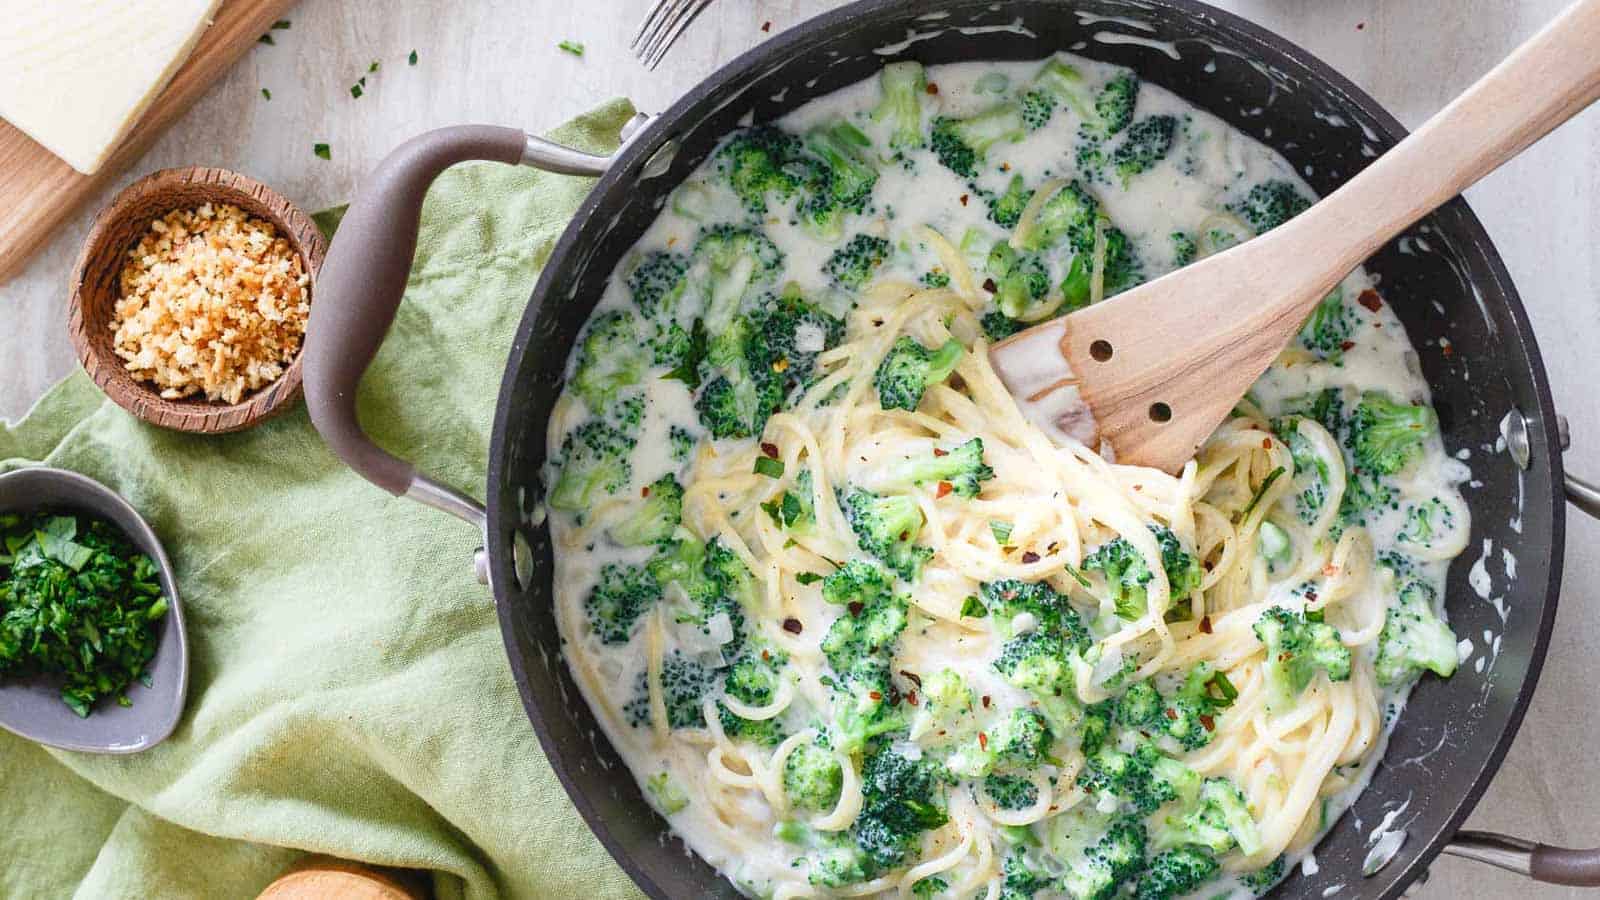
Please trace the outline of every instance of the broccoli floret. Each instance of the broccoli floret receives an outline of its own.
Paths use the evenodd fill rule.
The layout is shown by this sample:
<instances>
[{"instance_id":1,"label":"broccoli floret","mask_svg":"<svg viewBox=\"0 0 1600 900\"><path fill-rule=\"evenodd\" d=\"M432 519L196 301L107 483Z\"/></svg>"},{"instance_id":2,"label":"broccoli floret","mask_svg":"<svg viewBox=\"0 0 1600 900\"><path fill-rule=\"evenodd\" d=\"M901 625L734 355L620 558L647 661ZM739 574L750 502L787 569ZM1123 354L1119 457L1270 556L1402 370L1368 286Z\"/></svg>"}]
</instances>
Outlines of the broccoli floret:
<instances>
[{"instance_id":1,"label":"broccoli floret","mask_svg":"<svg viewBox=\"0 0 1600 900\"><path fill-rule=\"evenodd\" d=\"M1112 151L1111 161L1116 171L1125 184L1135 175L1145 172L1167 156L1170 151L1177 130L1178 118L1170 115L1157 115L1140 120L1128 127L1122 142Z\"/></svg>"},{"instance_id":2,"label":"broccoli floret","mask_svg":"<svg viewBox=\"0 0 1600 900\"><path fill-rule=\"evenodd\" d=\"M1193 262L1198 254L1198 247L1193 237L1184 232L1174 231L1169 236L1173 249L1173 262L1175 267L1180 268Z\"/></svg>"},{"instance_id":3,"label":"broccoli floret","mask_svg":"<svg viewBox=\"0 0 1600 900\"><path fill-rule=\"evenodd\" d=\"M1357 466L1382 475L1395 475L1422 453L1423 443L1437 428L1437 417L1428 405L1411 405L1395 401L1381 391L1366 391L1348 421L1347 443L1352 451Z\"/></svg>"},{"instance_id":4,"label":"broccoli floret","mask_svg":"<svg viewBox=\"0 0 1600 900\"><path fill-rule=\"evenodd\" d=\"M775 717L761 720L746 719L736 714L724 704L718 702L717 707L720 725L727 736L736 740L744 740L766 747L774 747L783 741L786 736L780 718Z\"/></svg>"},{"instance_id":5,"label":"broccoli floret","mask_svg":"<svg viewBox=\"0 0 1600 900\"><path fill-rule=\"evenodd\" d=\"M672 458L678 462L686 462L689 458L698 441L694 435L687 429L678 425L672 425L669 429L669 438Z\"/></svg>"},{"instance_id":6,"label":"broccoli floret","mask_svg":"<svg viewBox=\"0 0 1600 900\"><path fill-rule=\"evenodd\" d=\"M1095 100L1095 110L1099 131L1107 136L1116 134L1126 128L1132 120L1140 84L1139 79L1131 72L1122 72L1117 75L1102 88Z\"/></svg>"},{"instance_id":7,"label":"broccoli floret","mask_svg":"<svg viewBox=\"0 0 1600 900\"><path fill-rule=\"evenodd\" d=\"M1454 527L1454 513L1438 496L1426 501L1409 506L1406 511L1404 524L1396 539L1400 542L1429 547L1437 529L1450 529Z\"/></svg>"},{"instance_id":8,"label":"broccoli floret","mask_svg":"<svg viewBox=\"0 0 1600 900\"><path fill-rule=\"evenodd\" d=\"M743 648L745 611L758 601L754 578L742 561L717 538L703 545L681 529L675 539L662 542L661 548L646 566L659 585L677 584L691 606L677 615L678 623L696 623L707 629L718 615L727 615L733 637L721 645L727 659L735 659Z\"/></svg>"},{"instance_id":9,"label":"broccoli floret","mask_svg":"<svg viewBox=\"0 0 1600 900\"><path fill-rule=\"evenodd\" d=\"M809 880L812 885L837 888L865 881L874 876L876 868L866 853L847 834L836 834L829 837L812 862Z\"/></svg>"},{"instance_id":10,"label":"broccoli floret","mask_svg":"<svg viewBox=\"0 0 1600 900\"><path fill-rule=\"evenodd\" d=\"M611 563L602 567L599 581L588 595L584 607L592 631L604 644L622 644L629 642L638 619L661 597L661 587L646 568Z\"/></svg>"},{"instance_id":11,"label":"broccoli floret","mask_svg":"<svg viewBox=\"0 0 1600 900\"><path fill-rule=\"evenodd\" d=\"M1170 900L1187 895L1216 876L1220 869L1219 863L1209 852L1197 847L1178 847L1155 856L1138 880L1134 894L1135 900Z\"/></svg>"},{"instance_id":12,"label":"broccoli floret","mask_svg":"<svg viewBox=\"0 0 1600 900\"><path fill-rule=\"evenodd\" d=\"M1378 512L1394 506L1397 495L1395 489L1384 482L1377 473L1361 468L1348 469L1345 490L1340 503L1338 528L1354 525L1366 525L1367 514L1374 511Z\"/></svg>"},{"instance_id":13,"label":"broccoli floret","mask_svg":"<svg viewBox=\"0 0 1600 900\"><path fill-rule=\"evenodd\" d=\"M644 359L637 353L639 337L634 316L626 311L613 311L594 318L580 347L576 368L570 384L571 389L582 399L590 411L597 414L605 411L620 389L640 382L644 371Z\"/></svg>"},{"instance_id":14,"label":"broccoli floret","mask_svg":"<svg viewBox=\"0 0 1600 900\"><path fill-rule=\"evenodd\" d=\"M888 123L890 128L890 146L899 151L921 146L923 138L921 97L925 94L927 85L925 72L922 65L913 60L887 64L879 73L879 82L882 94L879 104L872 113L873 120L880 123Z\"/></svg>"},{"instance_id":15,"label":"broccoli floret","mask_svg":"<svg viewBox=\"0 0 1600 900\"><path fill-rule=\"evenodd\" d=\"M1232 704L1237 692L1229 681L1208 663L1202 662L1192 668L1177 691L1167 699L1159 727L1186 750L1196 750L1207 745L1213 737L1215 726L1215 717Z\"/></svg>"},{"instance_id":16,"label":"broccoli floret","mask_svg":"<svg viewBox=\"0 0 1600 900\"><path fill-rule=\"evenodd\" d=\"M1255 634L1267 651L1264 667L1270 691L1269 708L1285 709L1304 691L1318 671L1324 671L1333 682L1350 678L1351 653L1341 642L1337 630L1324 622L1311 620L1307 615L1276 606L1264 612L1254 625Z\"/></svg>"},{"instance_id":17,"label":"broccoli floret","mask_svg":"<svg viewBox=\"0 0 1600 900\"><path fill-rule=\"evenodd\" d=\"M1030 867L1021 851L1013 851L1002 863L1002 886L997 900L1032 900L1039 891L1051 888L1056 881L1046 873Z\"/></svg>"},{"instance_id":18,"label":"broccoli floret","mask_svg":"<svg viewBox=\"0 0 1600 900\"><path fill-rule=\"evenodd\" d=\"M825 601L840 606L856 603L865 605L878 603L892 595L892 580L889 574L874 562L858 559L849 561L822 580L822 595Z\"/></svg>"},{"instance_id":19,"label":"broccoli floret","mask_svg":"<svg viewBox=\"0 0 1600 900\"><path fill-rule=\"evenodd\" d=\"M1087 792L1111 796L1122 806L1140 814L1148 814L1170 800L1193 798L1201 787L1201 776L1180 762L1162 754L1150 740L1139 737L1130 750L1125 751L1106 741L1105 732L1097 728L1085 734L1085 761L1076 783Z\"/></svg>"},{"instance_id":20,"label":"broccoli floret","mask_svg":"<svg viewBox=\"0 0 1600 900\"><path fill-rule=\"evenodd\" d=\"M911 893L915 898L931 898L947 890L949 886L948 882L942 877L935 876L921 879L912 885Z\"/></svg>"},{"instance_id":21,"label":"broccoli floret","mask_svg":"<svg viewBox=\"0 0 1600 900\"><path fill-rule=\"evenodd\" d=\"M1294 464L1295 495L1294 502L1297 516L1304 524L1311 524L1319 517L1328 499L1329 470L1327 464L1316 451L1310 441L1299 433L1299 416L1289 416L1273 420L1271 424L1275 435L1289 447Z\"/></svg>"},{"instance_id":22,"label":"broccoli floret","mask_svg":"<svg viewBox=\"0 0 1600 900\"><path fill-rule=\"evenodd\" d=\"M1263 896L1275 886L1284 876L1286 868L1286 859L1280 855L1271 863L1259 869L1242 874L1238 877L1242 885L1253 893L1257 897Z\"/></svg>"},{"instance_id":23,"label":"broccoli floret","mask_svg":"<svg viewBox=\"0 0 1600 900\"><path fill-rule=\"evenodd\" d=\"M861 775L862 809L851 831L857 845L869 859L875 872L900 866L916 848L922 831L942 826L948 819L940 795L942 781L934 763L926 757L914 760L889 747L880 747L865 758Z\"/></svg>"},{"instance_id":24,"label":"broccoli floret","mask_svg":"<svg viewBox=\"0 0 1600 900\"><path fill-rule=\"evenodd\" d=\"M944 288L949 286L951 282L950 275L941 269L936 268L924 273L919 278L919 283L928 288ZM932 879L924 879L927 881Z\"/></svg>"},{"instance_id":25,"label":"broccoli floret","mask_svg":"<svg viewBox=\"0 0 1600 900\"><path fill-rule=\"evenodd\" d=\"M547 500L552 508L576 512L587 511L596 490L615 493L627 484L631 476L629 456L637 440L626 425L599 418L593 418L583 423L566 436L561 449L559 474Z\"/></svg>"},{"instance_id":26,"label":"broccoli floret","mask_svg":"<svg viewBox=\"0 0 1600 900\"><path fill-rule=\"evenodd\" d=\"M778 526L794 534L808 534L815 524L815 517L812 482L810 469L800 471L795 480L794 489L786 491L780 496L762 504L762 508Z\"/></svg>"},{"instance_id":27,"label":"broccoli floret","mask_svg":"<svg viewBox=\"0 0 1600 900\"><path fill-rule=\"evenodd\" d=\"M963 498L977 497L982 482L994 478L994 471L982 461L984 449L981 438L975 437L949 451L935 449L931 455L914 457L899 461L884 474L883 486L903 489L915 485L939 483L941 496L945 491L944 485L949 485L949 492Z\"/></svg>"},{"instance_id":28,"label":"broccoli floret","mask_svg":"<svg viewBox=\"0 0 1600 900\"><path fill-rule=\"evenodd\" d=\"M1443 677L1452 676L1459 663L1456 635L1435 613L1436 592L1432 586L1423 581L1410 581L1400 591L1395 605L1388 610L1384 627L1381 633L1375 667L1379 683L1385 686L1399 684L1417 677L1424 670L1430 670Z\"/></svg>"},{"instance_id":29,"label":"broccoli floret","mask_svg":"<svg viewBox=\"0 0 1600 900\"><path fill-rule=\"evenodd\" d=\"M1026 187L1023 177L1019 174L1012 177L1005 193L988 198L989 217L992 221L1004 228L1013 228L1017 223L1023 211L1034 193Z\"/></svg>"},{"instance_id":30,"label":"broccoli floret","mask_svg":"<svg viewBox=\"0 0 1600 900\"><path fill-rule=\"evenodd\" d=\"M670 322L677 316L679 302L685 290L688 261L682 254L658 250L645 255L628 276L627 284L636 305L645 317L660 322Z\"/></svg>"},{"instance_id":31,"label":"broccoli floret","mask_svg":"<svg viewBox=\"0 0 1600 900\"><path fill-rule=\"evenodd\" d=\"M673 534L681 521L683 489L672 475L668 474L647 486L640 502L635 506L627 519L610 527L608 533L614 541L625 546L635 546L663 541Z\"/></svg>"},{"instance_id":32,"label":"broccoli floret","mask_svg":"<svg viewBox=\"0 0 1600 900\"><path fill-rule=\"evenodd\" d=\"M923 524L922 512L914 499L903 495L882 496L862 489L851 489L842 497L842 508L857 538L860 549L874 556L908 582L915 581L923 563L932 556L931 548L914 546Z\"/></svg>"},{"instance_id":33,"label":"broccoli floret","mask_svg":"<svg viewBox=\"0 0 1600 900\"><path fill-rule=\"evenodd\" d=\"M1046 582L1024 582L1014 579L1003 579L981 585L982 598L997 631L1003 637L1010 638L1020 633L1037 632L1062 638L1068 649L1083 652L1089 648L1091 639L1076 611L1072 609L1066 598L1056 591Z\"/></svg>"},{"instance_id":34,"label":"broccoli floret","mask_svg":"<svg viewBox=\"0 0 1600 900\"><path fill-rule=\"evenodd\" d=\"M1122 727L1148 732L1160 731L1165 708L1162 696L1151 682L1144 681L1131 684L1117 701L1115 709L1115 721Z\"/></svg>"},{"instance_id":35,"label":"broccoli floret","mask_svg":"<svg viewBox=\"0 0 1600 900\"><path fill-rule=\"evenodd\" d=\"M1033 253L1019 254L1004 239L997 241L986 260L985 268L995 289L993 298L1001 313L1008 318L1036 320L1048 316L1053 309L1046 309L1045 305L1053 300L1058 305L1062 298L1049 298L1050 272L1043 258Z\"/></svg>"},{"instance_id":36,"label":"broccoli floret","mask_svg":"<svg viewBox=\"0 0 1600 900\"><path fill-rule=\"evenodd\" d=\"M846 611L835 620L821 644L822 651L837 673L848 673L864 658L888 653L907 623L907 604L904 598L887 595L881 595L867 600L852 600L847 605Z\"/></svg>"},{"instance_id":37,"label":"broccoli floret","mask_svg":"<svg viewBox=\"0 0 1600 900\"><path fill-rule=\"evenodd\" d=\"M1074 900L1108 900L1118 894L1123 885L1132 879L1143 867L1147 839L1145 826L1138 818L1124 817L1114 821L1097 842L1085 849L1081 864L1070 866L1063 880L1063 887Z\"/></svg>"},{"instance_id":38,"label":"broccoli floret","mask_svg":"<svg viewBox=\"0 0 1600 900\"><path fill-rule=\"evenodd\" d=\"M1004 719L990 730L988 743L997 764L1030 768L1039 764L1047 754L1053 739L1051 730L1040 713L1027 709L1014 709L1008 718Z\"/></svg>"},{"instance_id":39,"label":"broccoli floret","mask_svg":"<svg viewBox=\"0 0 1600 900\"><path fill-rule=\"evenodd\" d=\"M724 678L724 690L731 697L748 706L764 706L772 702L779 684L781 668L787 663L787 655L769 647L763 647L760 652L745 652L726 671Z\"/></svg>"},{"instance_id":40,"label":"broccoli floret","mask_svg":"<svg viewBox=\"0 0 1600 900\"><path fill-rule=\"evenodd\" d=\"M1040 88L1033 88L1020 95L1017 100L1025 129L1031 133L1047 125L1054 112L1057 102L1054 96Z\"/></svg>"},{"instance_id":41,"label":"broccoli floret","mask_svg":"<svg viewBox=\"0 0 1600 900\"><path fill-rule=\"evenodd\" d=\"M1065 103L1087 121L1093 114L1090 93L1081 74L1077 69L1057 58L1052 58L1043 65L1035 77L1032 86L1020 99L1026 127L1030 130L1035 130L1047 124L1058 104Z\"/></svg>"},{"instance_id":42,"label":"broccoli floret","mask_svg":"<svg viewBox=\"0 0 1600 900\"><path fill-rule=\"evenodd\" d=\"M820 161L811 164L805 198L797 211L801 220L814 234L831 240L841 234L846 214L864 210L879 175L865 157L865 151L871 148L870 140L854 125L841 121L814 130L807 135L806 148Z\"/></svg>"},{"instance_id":43,"label":"broccoli floret","mask_svg":"<svg viewBox=\"0 0 1600 900\"><path fill-rule=\"evenodd\" d=\"M791 804L801 809L817 811L832 810L838 802L842 787L843 775L839 761L831 751L811 743L802 743L785 760L783 779L784 792Z\"/></svg>"},{"instance_id":44,"label":"broccoli floret","mask_svg":"<svg viewBox=\"0 0 1600 900\"><path fill-rule=\"evenodd\" d=\"M738 132L717 152L716 165L749 212L759 215L767 213L769 195L782 201L794 196L801 183L793 164L800 152L800 141L792 135L772 126L761 126Z\"/></svg>"},{"instance_id":45,"label":"broccoli floret","mask_svg":"<svg viewBox=\"0 0 1600 900\"><path fill-rule=\"evenodd\" d=\"M1237 847L1243 855L1250 856L1262 847L1259 829L1249 810L1247 801L1237 786L1227 778L1215 777L1204 780L1195 805L1165 819L1155 832L1155 845L1159 849L1193 845L1205 848L1216 854L1223 854Z\"/></svg>"},{"instance_id":46,"label":"broccoli floret","mask_svg":"<svg viewBox=\"0 0 1600 900\"><path fill-rule=\"evenodd\" d=\"M844 322L807 301L792 284L780 294L765 301L750 316L750 333L746 347L747 366L759 380L776 384L769 392L783 398L795 388L810 384L817 356L840 343L844 333Z\"/></svg>"},{"instance_id":47,"label":"broccoli floret","mask_svg":"<svg viewBox=\"0 0 1600 900\"><path fill-rule=\"evenodd\" d=\"M1049 697L1069 694L1073 683L1073 671L1067 656L1067 648L1059 636L1035 629L1008 640L1001 646L993 667L1013 685L1042 697Z\"/></svg>"},{"instance_id":48,"label":"broccoli floret","mask_svg":"<svg viewBox=\"0 0 1600 900\"><path fill-rule=\"evenodd\" d=\"M704 321L708 334L719 336L729 327L744 300L753 287L772 281L782 271L783 254L771 240L757 228L721 224L703 231L693 250L689 277L698 283L706 298Z\"/></svg>"},{"instance_id":49,"label":"broccoli floret","mask_svg":"<svg viewBox=\"0 0 1600 900\"><path fill-rule=\"evenodd\" d=\"M988 339L992 342L998 342L1024 329L1026 324L1012 318L997 310L987 313L981 318L980 323Z\"/></svg>"},{"instance_id":50,"label":"broccoli floret","mask_svg":"<svg viewBox=\"0 0 1600 900\"><path fill-rule=\"evenodd\" d=\"M973 710L973 695L962 676L953 669L947 668L923 679L919 689L920 700L910 721L910 739L936 741L943 738L960 737L967 731L965 719Z\"/></svg>"},{"instance_id":51,"label":"broccoli floret","mask_svg":"<svg viewBox=\"0 0 1600 900\"><path fill-rule=\"evenodd\" d=\"M1304 348L1326 361L1336 362L1340 360L1355 326L1354 318L1344 303L1342 289L1336 286L1314 309L1300 330L1299 341Z\"/></svg>"},{"instance_id":52,"label":"broccoli floret","mask_svg":"<svg viewBox=\"0 0 1600 900\"><path fill-rule=\"evenodd\" d=\"M847 290L858 290L868 281L889 255L891 246L887 239L864 234L857 234L844 245L835 250L824 264L823 271L834 283Z\"/></svg>"},{"instance_id":53,"label":"broccoli floret","mask_svg":"<svg viewBox=\"0 0 1600 900\"><path fill-rule=\"evenodd\" d=\"M1093 252L1095 223L1099 210L1098 202L1079 181L1072 181L1063 186L1042 203L1035 218L1027 229L1018 235L1018 243L1021 249L1033 252L1049 250L1065 239L1072 252L1086 255Z\"/></svg>"},{"instance_id":54,"label":"broccoli floret","mask_svg":"<svg viewBox=\"0 0 1600 900\"><path fill-rule=\"evenodd\" d=\"M645 785L648 793L653 799L657 808L665 815L672 815L687 807L690 801L688 794L678 782L665 770L647 778Z\"/></svg>"},{"instance_id":55,"label":"broccoli floret","mask_svg":"<svg viewBox=\"0 0 1600 900\"><path fill-rule=\"evenodd\" d=\"M698 541L686 530L679 529L673 540L662 544L656 555L646 565L652 577L663 587L675 583L692 603L699 604L715 596L720 590L719 585L705 575L706 545Z\"/></svg>"},{"instance_id":56,"label":"broccoli floret","mask_svg":"<svg viewBox=\"0 0 1600 900\"><path fill-rule=\"evenodd\" d=\"M1037 802L1038 790L1031 780L1021 776L997 774L986 775L983 781L983 790L999 809L1006 810L1020 810L1029 808Z\"/></svg>"},{"instance_id":57,"label":"broccoli floret","mask_svg":"<svg viewBox=\"0 0 1600 900\"><path fill-rule=\"evenodd\" d=\"M1100 571L1105 575L1117 616L1130 621L1141 619L1148 611L1147 587L1153 576L1144 559L1125 539L1119 537L1102 545L1083 559L1082 568L1086 571ZM1203 576L1198 560L1185 551L1177 536L1169 529L1162 526L1151 526L1161 550L1163 566L1170 586L1169 610L1188 598L1198 588Z\"/></svg>"},{"instance_id":58,"label":"broccoli floret","mask_svg":"<svg viewBox=\"0 0 1600 900\"><path fill-rule=\"evenodd\" d=\"M965 348L953 338L936 350L930 350L909 336L902 335L894 344L877 369L874 380L882 408L915 411L927 387L944 381L954 370L965 352Z\"/></svg>"},{"instance_id":59,"label":"broccoli floret","mask_svg":"<svg viewBox=\"0 0 1600 900\"><path fill-rule=\"evenodd\" d=\"M972 179L977 177L977 168L993 145L1002 141L1016 141L1025 135L1026 127L1021 108L1014 102L1002 102L969 118L959 119L941 116L934 119L929 143L932 150L942 164L956 174Z\"/></svg>"},{"instance_id":60,"label":"broccoli floret","mask_svg":"<svg viewBox=\"0 0 1600 900\"><path fill-rule=\"evenodd\" d=\"M1243 217L1258 235L1282 224L1310 207L1313 203L1290 182L1279 179L1270 179L1254 186L1240 203L1231 205L1230 209Z\"/></svg>"},{"instance_id":61,"label":"broccoli floret","mask_svg":"<svg viewBox=\"0 0 1600 900\"><path fill-rule=\"evenodd\" d=\"M848 665L833 686L834 721L830 724L830 737L840 750L848 754L857 753L875 739L886 734L903 731L908 728L908 718L892 679L887 658L865 656Z\"/></svg>"},{"instance_id":62,"label":"broccoli floret","mask_svg":"<svg viewBox=\"0 0 1600 900\"><path fill-rule=\"evenodd\" d=\"M1102 270L1103 285L1105 296L1109 297L1135 286L1143 280L1142 267L1131 242L1123 231L1107 224L1103 229L1106 242Z\"/></svg>"},{"instance_id":63,"label":"broccoli floret","mask_svg":"<svg viewBox=\"0 0 1600 900\"><path fill-rule=\"evenodd\" d=\"M668 724L671 728L702 727L704 723L702 699L713 683L712 673L700 663L675 650L663 660L661 679L663 699L665 704Z\"/></svg>"}]
</instances>

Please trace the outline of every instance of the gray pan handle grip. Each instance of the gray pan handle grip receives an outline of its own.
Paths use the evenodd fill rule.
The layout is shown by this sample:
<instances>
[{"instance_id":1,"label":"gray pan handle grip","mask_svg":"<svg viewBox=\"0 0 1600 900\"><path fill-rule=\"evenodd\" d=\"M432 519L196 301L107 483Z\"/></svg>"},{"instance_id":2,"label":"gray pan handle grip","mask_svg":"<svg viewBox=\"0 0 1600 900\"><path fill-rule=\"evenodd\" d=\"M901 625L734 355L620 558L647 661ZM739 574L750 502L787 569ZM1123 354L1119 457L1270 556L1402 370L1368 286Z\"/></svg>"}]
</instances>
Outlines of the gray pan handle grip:
<instances>
[{"instance_id":1,"label":"gray pan handle grip","mask_svg":"<svg viewBox=\"0 0 1600 900\"><path fill-rule=\"evenodd\" d=\"M1536 881L1554 884L1583 887L1600 887L1600 849L1572 849L1541 844L1510 836L1486 832L1465 831L1457 833L1443 853L1478 861L1527 876Z\"/></svg>"},{"instance_id":2,"label":"gray pan handle grip","mask_svg":"<svg viewBox=\"0 0 1600 900\"><path fill-rule=\"evenodd\" d=\"M409 497L452 514L482 529L486 518L482 504L438 482L374 443L362 428L356 409L357 386L386 336L404 293L416 246L421 207L428 187L443 170L462 161L479 160L529 164L560 174L598 175L605 171L611 158L585 154L503 126L463 125L431 131L406 142L385 158L362 186L342 220L318 274L304 350L303 371L304 389L311 420L323 439L348 466L392 495Z\"/></svg>"}]
</instances>

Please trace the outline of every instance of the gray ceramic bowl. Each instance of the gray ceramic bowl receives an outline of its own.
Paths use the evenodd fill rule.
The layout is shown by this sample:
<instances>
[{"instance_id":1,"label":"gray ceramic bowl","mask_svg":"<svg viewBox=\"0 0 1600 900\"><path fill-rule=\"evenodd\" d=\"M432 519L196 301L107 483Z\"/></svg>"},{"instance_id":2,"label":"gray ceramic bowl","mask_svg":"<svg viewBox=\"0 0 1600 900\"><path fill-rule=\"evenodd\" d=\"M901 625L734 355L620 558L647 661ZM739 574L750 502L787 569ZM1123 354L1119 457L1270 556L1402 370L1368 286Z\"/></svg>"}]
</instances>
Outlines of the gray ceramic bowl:
<instances>
[{"instance_id":1,"label":"gray ceramic bowl","mask_svg":"<svg viewBox=\"0 0 1600 900\"><path fill-rule=\"evenodd\" d=\"M0 513L30 513L41 508L76 513L103 519L121 530L132 544L155 561L170 608L162 622L159 646L150 666L151 686L134 683L127 693L133 705L125 708L107 700L97 704L89 718L80 718L60 700L60 680L46 676L0 679L0 728L46 745L76 751L118 754L138 753L160 742L172 733L182 715L187 690L188 662L182 610L170 561L154 531L124 499L90 478L64 470L36 466L0 475Z\"/></svg>"}]
</instances>

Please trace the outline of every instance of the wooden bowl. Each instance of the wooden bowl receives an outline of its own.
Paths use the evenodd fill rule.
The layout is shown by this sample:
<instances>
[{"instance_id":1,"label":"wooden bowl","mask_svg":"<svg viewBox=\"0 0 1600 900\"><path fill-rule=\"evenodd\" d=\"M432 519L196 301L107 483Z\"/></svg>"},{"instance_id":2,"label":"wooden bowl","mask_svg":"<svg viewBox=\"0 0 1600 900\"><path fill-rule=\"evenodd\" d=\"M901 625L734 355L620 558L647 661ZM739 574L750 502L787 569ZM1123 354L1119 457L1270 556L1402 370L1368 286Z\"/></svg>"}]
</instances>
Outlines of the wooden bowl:
<instances>
[{"instance_id":1,"label":"wooden bowl","mask_svg":"<svg viewBox=\"0 0 1600 900\"><path fill-rule=\"evenodd\" d=\"M234 204L247 214L270 222L298 253L310 278L310 293L314 303L316 274L326 252L326 242L314 222L280 194L251 178L220 168L190 167L157 171L129 185L98 215L80 253L70 283L69 334L81 362L88 374L114 402L140 419L165 428L194 433L219 434L247 429L290 407L301 391L301 362L298 354L278 379L230 404L210 401L201 396L176 399L162 398L156 385L134 378L114 351L112 321L120 290L120 274L129 252L145 234L151 222L176 209L191 209L208 202Z\"/></svg>"}]
</instances>

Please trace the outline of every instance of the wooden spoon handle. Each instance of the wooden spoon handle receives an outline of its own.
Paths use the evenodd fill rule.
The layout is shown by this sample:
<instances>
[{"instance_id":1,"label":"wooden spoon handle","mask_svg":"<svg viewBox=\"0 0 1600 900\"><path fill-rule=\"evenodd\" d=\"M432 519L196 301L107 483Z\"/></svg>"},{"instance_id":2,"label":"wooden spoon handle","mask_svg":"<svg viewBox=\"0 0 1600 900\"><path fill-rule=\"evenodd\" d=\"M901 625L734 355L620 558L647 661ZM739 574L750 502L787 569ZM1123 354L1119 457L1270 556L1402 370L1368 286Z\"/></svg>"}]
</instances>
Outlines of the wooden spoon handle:
<instances>
[{"instance_id":1,"label":"wooden spoon handle","mask_svg":"<svg viewBox=\"0 0 1600 900\"><path fill-rule=\"evenodd\" d=\"M1326 267L1327 286L1301 299L1307 310L1325 291L1395 236L1600 98L1600 0L1579 0L1403 141L1303 215L1280 227L1272 236L1272 258L1293 266L1320 259Z\"/></svg>"}]
</instances>

